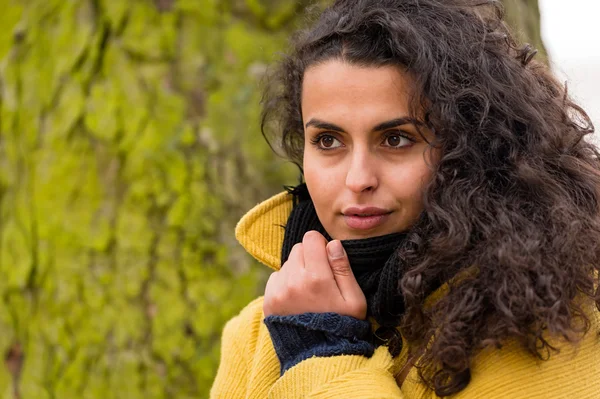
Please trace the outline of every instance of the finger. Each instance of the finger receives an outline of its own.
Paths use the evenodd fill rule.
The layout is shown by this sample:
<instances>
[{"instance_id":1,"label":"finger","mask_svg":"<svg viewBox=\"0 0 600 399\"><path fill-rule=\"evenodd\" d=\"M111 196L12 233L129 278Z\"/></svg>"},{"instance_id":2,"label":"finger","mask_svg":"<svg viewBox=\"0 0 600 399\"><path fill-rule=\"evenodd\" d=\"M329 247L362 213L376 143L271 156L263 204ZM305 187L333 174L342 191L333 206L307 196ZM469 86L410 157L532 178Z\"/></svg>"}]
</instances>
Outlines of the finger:
<instances>
[{"instance_id":1,"label":"finger","mask_svg":"<svg viewBox=\"0 0 600 399\"><path fill-rule=\"evenodd\" d=\"M333 276L344 299L347 300L350 298L365 297L353 274L348 257L340 241L338 240L333 240L327 244L326 251L327 249L328 260Z\"/></svg>"},{"instance_id":2,"label":"finger","mask_svg":"<svg viewBox=\"0 0 600 399\"><path fill-rule=\"evenodd\" d=\"M293 247L285 263L282 265L281 270L287 269L304 268L305 266L304 252L302 243L296 243Z\"/></svg>"},{"instance_id":3,"label":"finger","mask_svg":"<svg viewBox=\"0 0 600 399\"><path fill-rule=\"evenodd\" d=\"M281 294L285 288L286 280L286 276L281 272L272 272L266 284L263 303L263 312L265 316L281 313L282 302L280 298Z\"/></svg>"},{"instance_id":4,"label":"finger","mask_svg":"<svg viewBox=\"0 0 600 399\"><path fill-rule=\"evenodd\" d=\"M333 274L330 267L326 249L327 241L323 235L316 231L309 231L303 236L304 258L305 267L312 275L327 278L333 278Z\"/></svg>"}]
</instances>

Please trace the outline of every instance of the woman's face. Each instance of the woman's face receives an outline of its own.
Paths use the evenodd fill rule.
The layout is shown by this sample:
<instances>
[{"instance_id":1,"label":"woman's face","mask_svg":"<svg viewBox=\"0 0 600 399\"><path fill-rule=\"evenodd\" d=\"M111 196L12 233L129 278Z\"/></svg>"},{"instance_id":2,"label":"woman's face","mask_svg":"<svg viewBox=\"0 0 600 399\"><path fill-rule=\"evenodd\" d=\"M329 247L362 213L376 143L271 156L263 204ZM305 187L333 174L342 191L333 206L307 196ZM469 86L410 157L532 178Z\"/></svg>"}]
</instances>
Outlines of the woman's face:
<instances>
[{"instance_id":1,"label":"woman's face","mask_svg":"<svg viewBox=\"0 0 600 399\"><path fill-rule=\"evenodd\" d=\"M302 114L305 127L305 142L303 166L305 179L319 219L332 238L344 240L378 236L407 230L418 218L423 209L422 193L432 174L432 167L438 159L438 150L431 148L418 132L414 121L409 117L408 104L412 81L406 73L394 66L374 67L361 67L334 60L306 69L302 93ZM420 129L427 141L432 141L434 137L424 126Z\"/></svg>"}]
</instances>

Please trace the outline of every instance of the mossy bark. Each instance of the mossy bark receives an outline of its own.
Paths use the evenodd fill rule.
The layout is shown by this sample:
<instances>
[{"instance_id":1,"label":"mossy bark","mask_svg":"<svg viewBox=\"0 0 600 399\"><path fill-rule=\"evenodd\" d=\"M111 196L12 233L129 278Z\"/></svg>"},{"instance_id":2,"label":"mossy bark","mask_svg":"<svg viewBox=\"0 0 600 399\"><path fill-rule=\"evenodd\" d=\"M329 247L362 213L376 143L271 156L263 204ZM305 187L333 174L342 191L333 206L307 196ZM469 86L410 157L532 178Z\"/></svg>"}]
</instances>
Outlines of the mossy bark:
<instances>
[{"instance_id":1,"label":"mossy bark","mask_svg":"<svg viewBox=\"0 0 600 399\"><path fill-rule=\"evenodd\" d=\"M0 390L5 398L205 398L217 367L221 325L261 291L262 268L255 267L233 240L233 225L245 210L281 187L293 174L270 154L259 133L259 83L266 66L283 46L308 1L265 0L0 0L0 231L0 350L5 360L0 369Z\"/></svg>"},{"instance_id":2,"label":"mossy bark","mask_svg":"<svg viewBox=\"0 0 600 399\"><path fill-rule=\"evenodd\" d=\"M231 237L235 220L254 203L278 189L274 182L283 181L280 165L261 141L258 126L259 81L264 69L284 43L300 5L283 1L267 5L257 1L185 0L175 1L121 0L0 0L0 298L0 350L6 358L0 369L0 391L7 397L36 398L205 398L217 366L221 325L258 293L258 273Z\"/></svg>"},{"instance_id":3,"label":"mossy bark","mask_svg":"<svg viewBox=\"0 0 600 399\"><path fill-rule=\"evenodd\" d=\"M515 31L518 39L523 42L531 44L538 52L540 60L547 61L547 53L541 35L541 24L538 0L503 0L505 11L507 21Z\"/></svg>"}]
</instances>

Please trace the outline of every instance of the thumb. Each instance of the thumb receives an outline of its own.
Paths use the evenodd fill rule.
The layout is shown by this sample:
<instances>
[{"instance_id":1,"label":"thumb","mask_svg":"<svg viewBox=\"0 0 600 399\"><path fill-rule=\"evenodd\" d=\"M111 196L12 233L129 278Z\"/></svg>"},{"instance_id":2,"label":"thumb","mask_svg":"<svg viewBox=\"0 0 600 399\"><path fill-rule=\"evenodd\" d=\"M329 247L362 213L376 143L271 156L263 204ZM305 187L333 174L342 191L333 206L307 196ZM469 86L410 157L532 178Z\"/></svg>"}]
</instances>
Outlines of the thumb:
<instances>
[{"instance_id":1,"label":"thumb","mask_svg":"<svg viewBox=\"0 0 600 399\"><path fill-rule=\"evenodd\" d=\"M332 240L326 245L330 266L335 280L341 293L345 300L349 300L357 295L363 295L362 291L355 278L351 269L349 260L343 246L339 240Z\"/></svg>"}]
</instances>

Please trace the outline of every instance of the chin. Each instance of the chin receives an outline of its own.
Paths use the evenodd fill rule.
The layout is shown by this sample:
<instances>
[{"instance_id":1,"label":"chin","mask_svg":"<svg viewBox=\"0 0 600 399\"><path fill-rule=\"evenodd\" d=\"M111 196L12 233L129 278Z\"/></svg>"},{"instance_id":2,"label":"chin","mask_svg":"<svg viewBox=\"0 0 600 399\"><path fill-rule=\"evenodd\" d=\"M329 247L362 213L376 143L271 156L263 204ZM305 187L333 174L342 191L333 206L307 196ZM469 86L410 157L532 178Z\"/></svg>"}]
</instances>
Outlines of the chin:
<instances>
[{"instance_id":1,"label":"chin","mask_svg":"<svg viewBox=\"0 0 600 399\"><path fill-rule=\"evenodd\" d=\"M347 231L339 234L339 238L337 237L333 237L334 239L347 240L354 240L370 238L389 234L385 232L375 231L363 230L365 231Z\"/></svg>"}]
</instances>

